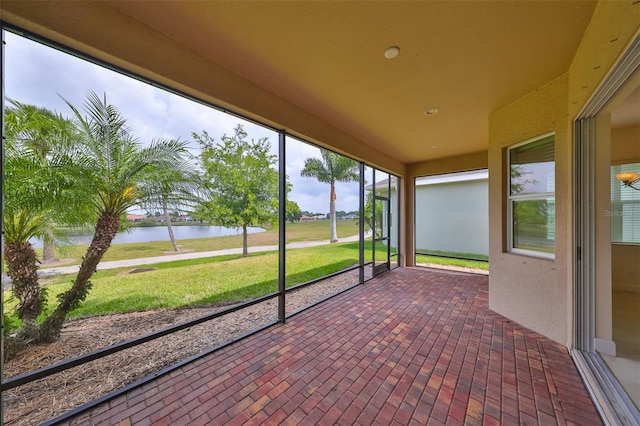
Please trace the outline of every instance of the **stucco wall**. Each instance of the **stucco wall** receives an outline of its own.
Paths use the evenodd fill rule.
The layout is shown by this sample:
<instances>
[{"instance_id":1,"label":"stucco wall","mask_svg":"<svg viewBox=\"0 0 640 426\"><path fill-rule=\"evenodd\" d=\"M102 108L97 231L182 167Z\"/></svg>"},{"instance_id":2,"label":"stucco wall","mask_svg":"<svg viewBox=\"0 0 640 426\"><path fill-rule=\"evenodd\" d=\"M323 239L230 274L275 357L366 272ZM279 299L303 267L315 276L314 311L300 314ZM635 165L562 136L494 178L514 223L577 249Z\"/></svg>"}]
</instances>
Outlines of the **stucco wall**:
<instances>
[{"instance_id":1,"label":"stucco wall","mask_svg":"<svg viewBox=\"0 0 640 426\"><path fill-rule=\"evenodd\" d=\"M606 0L598 3L591 20L569 70L570 81L569 92L569 117L572 121L580 112L624 51L626 47L640 29L640 3L629 0L616 1Z\"/></svg>"},{"instance_id":2,"label":"stucco wall","mask_svg":"<svg viewBox=\"0 0 640 426\"><path fill-rule=\"evenodd\" d=\"M573 332L573 276L574 264L573 183L572 179L574 164L572 126L573 122L640 28L640 3L629 1L602 1L598 4L568 73L492 114L490 120L489 166L490 232L490 308L560 343L572 346ZM519 256L506 252L506 236L505 193L506 183L505 150L510 145L550 131L556 131L556 260L545 260L527 256Z\"/></svg>"},{"instance_id":3,"label":"stucco wall","mask_svg":"<svg viewBox=\"0 0 640 426\"><path fill-rule=\"evenodd\" d=\"M568 76L564 75L514 103L492 114L490 118L489 181L489 212L490 252L489 305L491 309L512 319L558 342L567 343L568 315L569 308L566 287L566 265L569 249L566 234L559 231L567 228L567 210L570 198L566 185L561 184L568 179L566 167L570 136L566 123L568 92ZM507 181L506 164L507 148L513 145L550 132L555 132L556 168L556 225L555 260L515 254L506 251L506 189Z\"/></svg>"}]
</instances>

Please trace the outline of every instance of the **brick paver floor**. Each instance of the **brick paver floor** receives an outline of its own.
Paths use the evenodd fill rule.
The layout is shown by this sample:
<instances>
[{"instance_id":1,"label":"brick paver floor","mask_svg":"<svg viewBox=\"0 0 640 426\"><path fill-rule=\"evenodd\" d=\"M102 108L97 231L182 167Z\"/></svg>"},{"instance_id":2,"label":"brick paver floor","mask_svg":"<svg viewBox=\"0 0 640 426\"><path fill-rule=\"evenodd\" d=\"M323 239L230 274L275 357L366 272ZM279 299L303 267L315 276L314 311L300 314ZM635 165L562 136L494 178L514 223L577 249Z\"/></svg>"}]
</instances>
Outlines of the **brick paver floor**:
<instances>
[{"instance_id":1,"label":"brick paver floor","mask_svg":"<svg viewBox=\"0 0 640 426\"><path fill-rule=\"evenodd\" d=\"M290 318L285 324L272 327L183 366L73 418L71 424L237 425L241 424L406 425L413 424L530 425L595 425L601 422L566 348L488 310L488 277L416 268L400 268Z\"/></svg>"}]
</instances>

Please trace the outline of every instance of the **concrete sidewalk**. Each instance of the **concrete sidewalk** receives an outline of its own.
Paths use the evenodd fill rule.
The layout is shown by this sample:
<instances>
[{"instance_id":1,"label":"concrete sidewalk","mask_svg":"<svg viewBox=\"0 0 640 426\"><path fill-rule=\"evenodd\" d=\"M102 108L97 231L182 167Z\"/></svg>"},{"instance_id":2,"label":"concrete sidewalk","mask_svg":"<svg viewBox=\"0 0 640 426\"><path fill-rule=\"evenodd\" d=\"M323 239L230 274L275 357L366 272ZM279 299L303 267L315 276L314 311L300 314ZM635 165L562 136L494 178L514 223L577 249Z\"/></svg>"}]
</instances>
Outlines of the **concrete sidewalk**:
<instances>
[{"instance_id":1,"label":"concrete sidewalk","mask_svg":"<svg viewBox=\"0 0 640 426\"><path fill-rule=\"evenodd\" d=\"M242 254L242 248L236 248L221 250L201 252L179 253L162 256L130 259L115 261L108 261L100 262L98 266L99 270L127 267L133 267L180 260L205 258L225 255ZM72 266L45 268L39 270L39 276L50 276L62 274L72 274L78 271L79 265ZM330 244L329 240L311 241L288 243L285 249L296 249ZM278 250L278 245L271 245L269 246L257 246L248 248L249 253L272 251ZM360 236L356 235L339 239L339 242L349 242L358 241Z\"/></svg>"}]
</instances>

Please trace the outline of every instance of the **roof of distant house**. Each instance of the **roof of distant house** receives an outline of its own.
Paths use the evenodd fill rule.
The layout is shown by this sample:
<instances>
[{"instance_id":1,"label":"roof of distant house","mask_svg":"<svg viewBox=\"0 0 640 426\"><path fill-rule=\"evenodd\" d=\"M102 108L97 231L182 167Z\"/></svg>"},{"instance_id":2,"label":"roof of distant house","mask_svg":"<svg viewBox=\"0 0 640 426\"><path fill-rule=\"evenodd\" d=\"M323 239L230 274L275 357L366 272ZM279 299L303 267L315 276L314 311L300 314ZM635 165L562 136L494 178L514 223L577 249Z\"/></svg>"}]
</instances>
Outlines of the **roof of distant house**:
<instances>
[{"instance_id":1,"label":"roof of distant house","mask_svg":"<svg viewBox=\"0 0 640 426\"><path fill-rule=\"evenodd\" d=\"M147 217L146 215L128 214L126 216L127 221L128 220L137 220L146 219Z\"/></svg>"}]
</instances>

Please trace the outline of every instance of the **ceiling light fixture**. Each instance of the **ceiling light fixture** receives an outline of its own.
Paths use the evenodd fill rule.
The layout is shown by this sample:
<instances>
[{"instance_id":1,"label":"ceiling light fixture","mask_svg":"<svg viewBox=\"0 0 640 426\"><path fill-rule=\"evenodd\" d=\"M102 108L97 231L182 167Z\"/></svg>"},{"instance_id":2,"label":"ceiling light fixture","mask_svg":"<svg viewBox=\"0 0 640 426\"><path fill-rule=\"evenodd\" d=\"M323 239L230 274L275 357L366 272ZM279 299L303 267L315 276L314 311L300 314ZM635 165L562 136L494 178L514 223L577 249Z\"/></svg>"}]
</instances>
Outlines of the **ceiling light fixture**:
<instances>
[{"instance_id":1,"label":"ceiling light fixture","mask_svg":"<svg viewBox=\"0 0 640 426\"><path fill-rule=\"evenodd\" d=\"M390 59L397 57L400 51L400 48L396 46L392 46L385 50L384 54L385 58Z\"/></svg>"},{"instance_id":2,"label":"ceiling light fixture","mask_svg":"<svg viewBox=\"0 0 640 426\"><path fill-rule=\"evenodd\" d=\"M636 190L640 190L640 188L633 186L636 182L640 181L640 174L636 172L624 172L615 174L616 179L617 179L621 182L623 186L631 188Z\"/></svg>"},{"instance_id":3,"label":"ceiling light fixture","mask_svg":"<svg viewBox=\"0 0 640 426\"><path fill-rule=\"evenodd\" d=\"M438 112L438 108L429 108L423 113L428 116L434 115Z\"/></svg>"}]
</instances>

